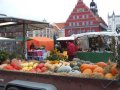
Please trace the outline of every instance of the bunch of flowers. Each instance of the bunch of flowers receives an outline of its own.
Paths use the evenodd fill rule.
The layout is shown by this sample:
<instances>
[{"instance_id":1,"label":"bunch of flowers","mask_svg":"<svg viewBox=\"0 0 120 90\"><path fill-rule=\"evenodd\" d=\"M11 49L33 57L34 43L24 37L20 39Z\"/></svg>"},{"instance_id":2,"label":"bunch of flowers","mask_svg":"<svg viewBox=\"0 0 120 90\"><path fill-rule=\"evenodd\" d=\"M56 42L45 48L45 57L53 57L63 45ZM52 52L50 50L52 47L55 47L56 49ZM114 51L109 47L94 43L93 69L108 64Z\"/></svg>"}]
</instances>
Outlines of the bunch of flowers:
<instances>
[{"instance_id":1,"label":"bunch of flowers","mask_svg":"<svg viewBox=\"0 0 120 90\"><path fill-rule=\"evenodd\" d=\"M65 56L62 52L61 54L58 50L57 52L57 49L50 51L50 55L47 59L52 61L57 60L57 61L62 60L63 61L67 60L67 56Z\"/></svg>"}]
</instances>

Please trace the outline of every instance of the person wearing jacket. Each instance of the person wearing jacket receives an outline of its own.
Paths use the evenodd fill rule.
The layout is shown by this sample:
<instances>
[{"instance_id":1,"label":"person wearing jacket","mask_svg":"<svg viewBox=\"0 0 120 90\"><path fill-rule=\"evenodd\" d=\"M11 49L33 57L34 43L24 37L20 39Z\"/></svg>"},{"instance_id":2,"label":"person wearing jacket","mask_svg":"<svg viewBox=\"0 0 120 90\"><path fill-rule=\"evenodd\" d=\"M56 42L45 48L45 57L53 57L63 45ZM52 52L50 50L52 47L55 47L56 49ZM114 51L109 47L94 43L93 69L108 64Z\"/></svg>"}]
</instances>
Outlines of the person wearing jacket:
<instances>
[{"instance_id":1,"label":"person wearing jacket","mask_svg":"<svg viewBox=\"0 0 120 90\"><path fill-rule=\"evenodd\" d=\"M72 61L75 56L75 52L76 52L74 43L71 41L69 41L67 45L67 50L68 60L71 61Z\"/></svg>"}]
</instances>

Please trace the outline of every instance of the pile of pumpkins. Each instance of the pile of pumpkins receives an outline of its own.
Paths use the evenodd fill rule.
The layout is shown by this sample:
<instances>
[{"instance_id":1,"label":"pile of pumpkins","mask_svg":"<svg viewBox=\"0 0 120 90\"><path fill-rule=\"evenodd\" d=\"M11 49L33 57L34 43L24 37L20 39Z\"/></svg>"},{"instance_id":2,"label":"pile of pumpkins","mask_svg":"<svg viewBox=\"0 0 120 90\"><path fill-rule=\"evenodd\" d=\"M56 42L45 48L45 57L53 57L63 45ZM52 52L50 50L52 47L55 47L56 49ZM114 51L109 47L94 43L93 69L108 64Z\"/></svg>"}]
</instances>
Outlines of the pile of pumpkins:
<instances>
[{"instance_id":1,"label":"pile of pumpkins","mask_svg":"<svg viewBox=\"0 0 120 90\"><path fill-rule=\"evenodd\" d=\"M65 61L56 61L58 60L51 61L47 60L43 61L42 62L33 60L34 61L23 61L15 59L13 59L10 63L2 64L0 65L0 69L16 71L16 70L19 71L25 72L38 73L43 73L48 74L50 71L53 75L54 74L56 73L60 75L64 74L66 75L75 76L75 75L79 77L86 78L91 78L108 79L116 79L119 73L119 71L116 67L117 64L110 61L106 62L108 63L102 62L92 63L89 61L85 61L77 59L72 61L67 62Z\"/></svg>"}]
</instances>

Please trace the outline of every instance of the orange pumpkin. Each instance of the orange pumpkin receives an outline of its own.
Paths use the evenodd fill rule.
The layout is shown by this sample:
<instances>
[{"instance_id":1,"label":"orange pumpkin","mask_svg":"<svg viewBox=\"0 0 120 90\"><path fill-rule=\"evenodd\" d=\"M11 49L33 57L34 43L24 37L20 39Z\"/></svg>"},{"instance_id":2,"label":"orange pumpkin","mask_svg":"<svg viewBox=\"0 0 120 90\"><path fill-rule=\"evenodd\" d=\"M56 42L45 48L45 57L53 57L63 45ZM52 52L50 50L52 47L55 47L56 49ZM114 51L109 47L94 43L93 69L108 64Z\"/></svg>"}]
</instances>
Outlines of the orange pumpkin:
<instances>
[{"instance_id":1,"label":"orange pumpkin","mask_svg":"<svg viewBox=\"0 0 120 90\"><path fill-rule=\"evenodd\" d=\"M100 73L104 73L104 69L101 67L97 67L92 71L95 72Z\"/></svg>"},{"instance_id":2,"label":"orange pumpkin","mask_svg":"<svg viewBox=\"0 0 120 90\"><path fill-rule=\"evenodd\" d=\"M83 72L83 74L92 74L92 70L90 69L85 69Z\"/></svg>"},{"instance_id":3,"label":"orange pumpkin","mask_svg":"<svg viewBox=\"0 0 120 90\"><path fill-rule=\"evenodd\" d=\"M80 66L80 70L83 71L86 69L89 69L90 67L90 65L88 64L83 64Z\"/></svg>"},{"instance_id":4,"label":"orange pumpkin","mask_svg":"<svg viewBox=\"0 0 120 90\"><path fill-rule=\"evenodd\" d=\"M98 67L98 65L90 65L90 68L93 72L94 69Z\"/></svg>"},{"instance_id":5,"label":"orange pumpkin","mask_svg":"<svg viewBox=\"0 0 120 90\"><path fill-rule=\"evenodd\" d=\"M111 69L112 76L113 75L119 74L118 73L118 71L116 67L116 64L114 64Z\"/></svg>"},{"instance_id":6,"label":"orange pumpkin","mask_svg":"<svg viewBox=\"0 0 120 90\"><path fill-rule=\"evenodd\" d=\"M99 62L95 64L103 68L107 66L108 65L104 62Z\"/></svg>"},{"instance_id":7,"label":"orange pumpkin","mask_svg":"<svg viewBox=\"0 0 120 90\"><path fill-rule=\"evenodd\" d=\"M112 73L107 73L106 75L105 73L105 78L109 79L113 79L113 77Z\"/></svg>"},{"instance_id":8,"label":"orange pumpkin","mask_svg":"<svg viewBox=\"0 0 120 90\"><path fill-rule=\"evenodd\" d=\"M104 76L104 74L103 73L93 72L93 75L99 76L103 78Z\"/></svg>"}]
</instances>

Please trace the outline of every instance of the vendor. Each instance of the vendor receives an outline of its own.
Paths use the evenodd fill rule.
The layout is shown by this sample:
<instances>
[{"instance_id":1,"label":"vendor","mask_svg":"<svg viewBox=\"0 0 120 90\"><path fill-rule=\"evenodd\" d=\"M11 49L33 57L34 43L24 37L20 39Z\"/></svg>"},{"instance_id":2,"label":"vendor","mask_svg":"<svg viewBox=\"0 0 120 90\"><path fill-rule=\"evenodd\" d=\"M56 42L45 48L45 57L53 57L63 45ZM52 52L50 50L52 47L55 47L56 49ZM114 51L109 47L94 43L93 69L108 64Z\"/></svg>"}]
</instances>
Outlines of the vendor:
<instances>
[{"instance_id":1,"label":"vendor","mask_svg":"<svg viewBox=\"0 0 120 90\"><path fill-rule=\"evenodd\" d=\"M30 50L34 50L35 48L35 46L33 42L30 46Z\"/></svg>"},{"instance_id":2,"label":"vendor","mask_svg":"<svg viewBox=\"0 0 120 90\"><path fill-rule=\"evenodd\" d=\"M91 47L91 51L96 51L97 49L96 45L94 44L92 44Z\"/></svg>"}]
</instances>

